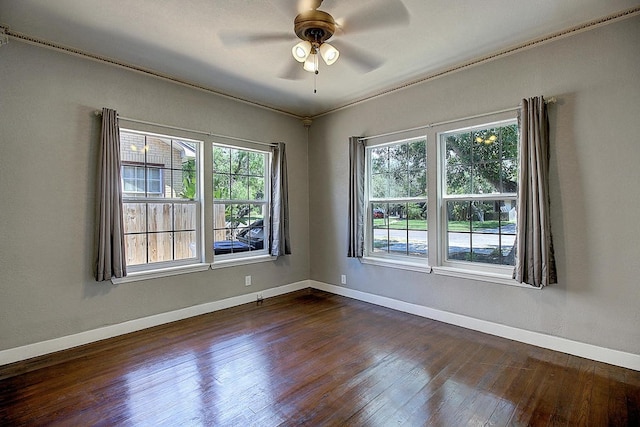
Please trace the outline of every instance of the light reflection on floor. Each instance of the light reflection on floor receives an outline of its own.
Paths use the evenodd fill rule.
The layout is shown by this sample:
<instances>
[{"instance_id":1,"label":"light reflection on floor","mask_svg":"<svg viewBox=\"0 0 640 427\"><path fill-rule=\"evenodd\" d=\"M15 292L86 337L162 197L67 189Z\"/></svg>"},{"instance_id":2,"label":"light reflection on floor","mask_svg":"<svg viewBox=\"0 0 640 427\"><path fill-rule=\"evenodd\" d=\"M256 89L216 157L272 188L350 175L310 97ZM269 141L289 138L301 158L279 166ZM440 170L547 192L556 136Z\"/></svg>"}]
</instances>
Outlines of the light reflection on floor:
<instances>
[{"instance_id":1,"label":"light reflection on floor","mask_svg":"<svg viewBox=\"0 0 640 427\"><path fill-rule=\"evenodd\" d=\"M273 369L269 355L264 353L265 345L254 341L260 339L253 335L232 336L227 340L219 341L209 349L210 360L198 360L194 353L183 354L170 360L156 360L127 374L126 381L128 396L127 403L130 421L134 425L170 425L174 422L185 425L229 425L254 418L260 412L260 418L275 422L281 418L274 412L276 398L273 394L270 386ZM244 405L237 404L243 401Z\"/></svg>"},{"instance_id":2,"label":"light reflection on floor","mask_svg":"<svg viewBox=\"0 0 640 427\"><path fill-rule=\"evenodd\" d=\"M200 390L201 377L197 365L197 361L193 353L187 353L168 360L154 361L125 375L128 393L127 402L130 422L135 425L157 425L165 423L171 419L172 415L179 414L179 418L183 420L196 420L200 417L202 404Z\"/></svg>"}]
</instances>

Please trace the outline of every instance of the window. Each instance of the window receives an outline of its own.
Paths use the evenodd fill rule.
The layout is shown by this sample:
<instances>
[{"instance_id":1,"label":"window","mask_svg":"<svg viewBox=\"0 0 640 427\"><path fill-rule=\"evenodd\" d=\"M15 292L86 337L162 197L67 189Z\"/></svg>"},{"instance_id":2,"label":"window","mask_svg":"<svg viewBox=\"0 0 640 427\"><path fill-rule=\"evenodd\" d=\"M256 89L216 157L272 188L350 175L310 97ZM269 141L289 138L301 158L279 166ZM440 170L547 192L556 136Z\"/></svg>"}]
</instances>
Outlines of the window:
<instances>
[{"instance_id":1,"label":"window","mask_svg":"<svg viewBox=\"0 0 640 427\"><path fill-rule=\"evenodd\" d=\"M365 234L366 257L392 258L417 261L426 263L428 252L427 235L428 231L427 218L427 191L426 138L418 138L367 147L366 152L366 164L367 224Z\"/></svg>"},{"instance_id":2,"label":"window","mask_svg":"<svg viewBox=\"0 0 640 427\"><path fill-rule=\"evenodd\" d=\"M270 185L269 178L270 152L213 144L213 198L214 260L220 260L267 254L267 245L269 233L269 191Z\"/></svg>"},{"instance_id":3,"label":"window","mask_svg":"<svg viewBox=\"0 0 640 427\"><path fill-rule=\"evenodd\" d=\"M516 230L516 203L518 171L518 130L516 121L502 122L447 132L440 134L441 175L441 189L440 212L442 220L440 237L442 265L479 269L491 270L491 266L511 266L515 264L514 249Z\"/></svg>"},{"instance_id":4,"label":"window","mask_svg":"<svg viewBox=\"0 0 640 427\"><path fill-rule=\"evenodd\" d=\"M131 165L123 165L122 170L123 192L126 195L147 194L162 195L162 172L160 168L142 164L141 166Z\"/></svg>"},{"instance_id":5,"label":"window","mask_svg":"<svg viewBox=\"0 0 640 427\"><path fill-rule=\"evenodd\" d=\"M126 262L132 271L138 271L201 262L201 206L198 187L200 142L134 131L121 130L120 134L122 170L123 213L125 240Z\"/></svg>"}]
</instances>

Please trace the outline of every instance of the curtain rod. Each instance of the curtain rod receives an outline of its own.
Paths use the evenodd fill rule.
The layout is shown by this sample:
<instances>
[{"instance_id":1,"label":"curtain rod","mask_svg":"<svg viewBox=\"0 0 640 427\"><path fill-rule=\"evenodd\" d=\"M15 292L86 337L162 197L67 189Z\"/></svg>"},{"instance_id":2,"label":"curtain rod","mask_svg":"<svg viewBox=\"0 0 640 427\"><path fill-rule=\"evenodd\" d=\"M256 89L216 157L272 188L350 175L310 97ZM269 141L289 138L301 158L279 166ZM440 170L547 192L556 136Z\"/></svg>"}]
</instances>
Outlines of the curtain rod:
<instances>
[{"instance_id":1,"label":"curtain rod","mask_svg":"<svg viewBox=\"0 0 640 427\"><path fill-rule=\"evenodd\" d=\"M275 143L270 143L259 141L250 140L248 139L213 133L204 131L196 130L157 123L153 122L130 118L124 117L119 115L116 117L120 120L136 123L151 125L168 129L183 131L209 136L223 138L242 142L246 142L261 145L273 147L278 145ZM97 116L101 116L103 111L97 110L93 113Z\"/></svg>"},{"instance_id":2,"label":"curtain rod","mask_svg":"<svg viewBox=\"0 0 640 427\"><path fill-rule=\"evenodd\" d=\"M472 119L514 111L518 110L521 106L496 111L483 113L467 117L432 123L412 128L394 131L382 134L358 138L358 141L366 141L372 139L394 135L402 133L425 129L437 126L449 124ZM546 104L553 104L557 102L556 97L552 97L545 101Z\"/></svg>"}]
</instances>

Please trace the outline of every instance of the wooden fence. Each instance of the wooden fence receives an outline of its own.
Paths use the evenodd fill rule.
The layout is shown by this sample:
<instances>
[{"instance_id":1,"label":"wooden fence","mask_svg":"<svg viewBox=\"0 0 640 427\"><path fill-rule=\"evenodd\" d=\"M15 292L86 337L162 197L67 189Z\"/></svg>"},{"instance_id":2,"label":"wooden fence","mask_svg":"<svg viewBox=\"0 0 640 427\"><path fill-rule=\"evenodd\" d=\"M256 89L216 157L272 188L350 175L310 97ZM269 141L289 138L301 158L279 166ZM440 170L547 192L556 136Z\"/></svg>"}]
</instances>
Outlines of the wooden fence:
<instances>
[{"instance_id":1,"label":"wooden fence","mask_svg":"<svg viewBox=\"0 0 640 427\"><path fill-rule=\"evenodd\" d=\"M123 204L126 259L127 265L132 265L194 258L196 254L197 236L196 237L197 207L196 202L172 203L174 202L144 203L128 202Z\"/></svg>"}]
</instances>

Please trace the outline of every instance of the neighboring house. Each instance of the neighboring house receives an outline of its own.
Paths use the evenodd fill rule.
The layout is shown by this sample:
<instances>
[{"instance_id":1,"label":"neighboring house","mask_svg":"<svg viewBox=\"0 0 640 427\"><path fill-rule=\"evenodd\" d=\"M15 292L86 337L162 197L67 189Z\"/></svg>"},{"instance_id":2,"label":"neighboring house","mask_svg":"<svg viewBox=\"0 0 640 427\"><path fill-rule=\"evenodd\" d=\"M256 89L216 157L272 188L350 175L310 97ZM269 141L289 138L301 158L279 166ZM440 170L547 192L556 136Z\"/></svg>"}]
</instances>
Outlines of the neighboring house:
<instances>
[{"instance_id":1,"label":"neighboring house","mask_svg":"<svg viewBox=\"0 0 640 427\"><path fill-rule=\"evenodd\" d=\"M121 131L121 152L123 191L125 197L136 197L146 193L150 196L169 198L180 197L183 190L183 164L189 160L195 158L195 150L186 143L175 139L156 137L150 137L143 134ZM145 167L147 176L147 189L145 189Z\"/></svg>"}]
</instances>

